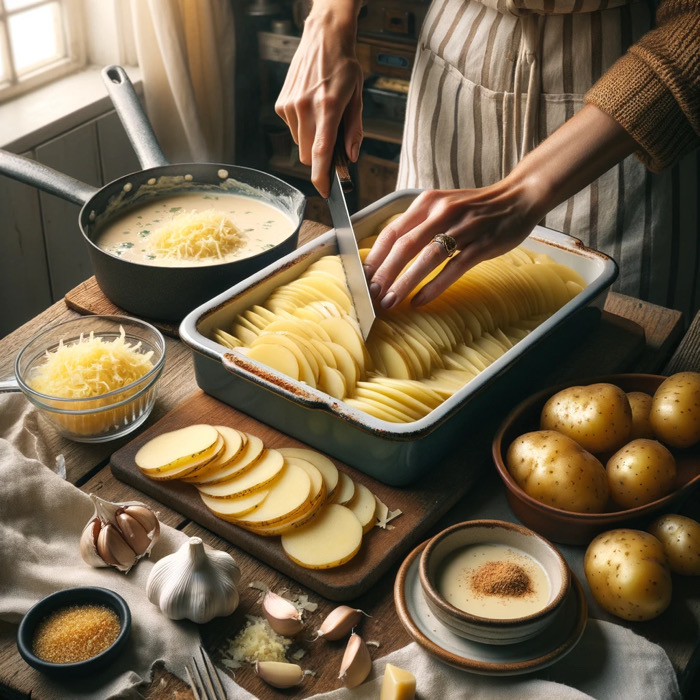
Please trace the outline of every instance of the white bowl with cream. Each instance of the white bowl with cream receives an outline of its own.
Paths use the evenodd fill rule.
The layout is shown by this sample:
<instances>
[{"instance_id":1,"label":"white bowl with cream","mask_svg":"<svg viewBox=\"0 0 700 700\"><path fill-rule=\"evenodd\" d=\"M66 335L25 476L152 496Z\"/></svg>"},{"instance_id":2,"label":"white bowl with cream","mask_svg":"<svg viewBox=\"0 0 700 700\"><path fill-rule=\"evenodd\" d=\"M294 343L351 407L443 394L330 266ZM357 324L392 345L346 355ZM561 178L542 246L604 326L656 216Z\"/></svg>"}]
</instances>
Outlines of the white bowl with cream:
<instances>
[{"instance_id":1,"label":"white bowl with cream","mask_svg":"<svg viewBox=\"0 0 700 700\"><path fill-rule=\"evenodd\" d=\"M571 584L570 571L561 553L543 537L520 525L496 520L474 520L451 526L431 539L423 551L419 566L420 583L428 606L439 621L457 635L486 644L511 644L521 642L536 636L551 623Z\"/></svg>"}]
</instances>

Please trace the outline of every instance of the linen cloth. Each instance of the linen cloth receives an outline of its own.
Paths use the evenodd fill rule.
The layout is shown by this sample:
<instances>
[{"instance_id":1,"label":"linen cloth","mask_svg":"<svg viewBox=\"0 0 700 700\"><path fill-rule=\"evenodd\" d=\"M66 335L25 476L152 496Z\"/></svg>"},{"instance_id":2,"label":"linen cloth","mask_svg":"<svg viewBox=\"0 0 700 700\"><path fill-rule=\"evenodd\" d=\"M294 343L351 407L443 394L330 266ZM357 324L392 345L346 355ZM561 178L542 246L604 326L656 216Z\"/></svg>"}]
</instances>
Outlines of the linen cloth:
<instances>
[{"instance_id":1,"label":"linen cloth","mask_svg":"<svg viewBox=\"0 0 700 700\"><path fill-rule=\"evenodd\" d=\"M112 697L139 698L138 685L151 680L155 661L162 661L168 670L186 681L185 667L200 643L198 627L187 621L169 621L145 596L146 581L154 562L179 548L188 536L161 523L161 534L149 558L144 558L126 575L114 569L94 569L83 562L79 550L80 533L94 511L90 498L36 458L39 452L48 455L42 436L43 426L34 410L20 394L0 397L0 543L0 620L18 624L26 611L41 598L57 590L78 585L93 585L112 589L124 597L133 614L130 642L114 664L89 679L56 682L33 670L35 695L48 700L105 700ZM681 697L673 668L663 649L618 624L591 618L580 642L564 659L535 674L516 677L489 677L466 673L442 664L413 643L381 659L382 650L370 649L375 662L368 681L354 690L343 689L312 696L317 700L377 700L386 662L411 671L417 676L419 698L472 698L489 700L506 697L578 700L585 698L625 700L674 700ZM470 504L468 518L514 519L500 490L488 490L489 496L480 499L476 510ZM252 696L226 674L219 673L230 700L251 700ZM561 547L576 575L582 580L582 548ZM592 605L589 598L589 616L606 617L606 613Z\"/></svg>"}]
</instances>

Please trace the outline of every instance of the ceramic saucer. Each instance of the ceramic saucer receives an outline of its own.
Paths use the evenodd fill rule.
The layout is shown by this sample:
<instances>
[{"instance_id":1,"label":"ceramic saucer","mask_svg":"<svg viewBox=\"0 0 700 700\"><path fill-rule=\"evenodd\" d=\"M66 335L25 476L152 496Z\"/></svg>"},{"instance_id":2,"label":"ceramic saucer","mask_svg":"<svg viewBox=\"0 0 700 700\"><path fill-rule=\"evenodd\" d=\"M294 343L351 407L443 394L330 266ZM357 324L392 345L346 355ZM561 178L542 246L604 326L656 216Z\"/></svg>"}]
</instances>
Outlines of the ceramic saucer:
<instances>
[{"instance_id":1,"label":"ceramic saucer","mask_svg":"<svg viewBox=\"0 0 700 700\"><path fill-rule=\"evenodd\" d=\"M583 634L587 620L587 606L582 588L576 577L572 574L571 586L554 620L543 632L533 639L509 645L492 645L475 642L455 635L433 615L425 601L418 574L420 554L428 542L424 542L411 552L400 567L394 586L394 599L399 618L409 634L418 644L445 663L460 669L483 675L505 676L529 673L549 666L572 650Z\"/></svg>"}]
</instances>

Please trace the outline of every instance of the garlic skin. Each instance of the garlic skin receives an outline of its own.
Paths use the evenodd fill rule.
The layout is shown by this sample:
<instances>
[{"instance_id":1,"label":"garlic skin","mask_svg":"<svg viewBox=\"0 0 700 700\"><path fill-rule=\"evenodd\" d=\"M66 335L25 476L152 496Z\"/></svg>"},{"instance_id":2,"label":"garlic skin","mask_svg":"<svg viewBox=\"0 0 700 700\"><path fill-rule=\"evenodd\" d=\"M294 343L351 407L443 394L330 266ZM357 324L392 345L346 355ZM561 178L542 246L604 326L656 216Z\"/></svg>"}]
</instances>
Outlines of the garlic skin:
<instances>
[{"instance_id":1,"label":"garlic skin","mask_svg":"<svg viewBox=\"0 0 700 700\"><path fill-rule=\"evenodd\" d=\"M303 624L300 613L294 605L286 599L271 591L267 591L263 599L262 604L263 613L271 628L280 635L289 637L298 634L303 628Z\"/></svg>"},{"instance_id":2,"label":"garlic skin","mask_svg":"<svg viewBox=\"0 0 700 700\"><path fill-rule=\"evenodd\" d=\"M214 618L231 614L238 606L239 601L238 584L240 580L240 570L233 558L226 552L205 548L200 537L192 537L177 550L155 563L148 577L146 588L147 598L171 619L188 619L196 623L206 623Z\"/></svg>"},{"instance_id":3,"label":"garlic skin","mask_svg":"<svg viewBox=\"0 0 700 700\"><path fill-rule=\"evenodd\" d=\"M360 636L354 632L350 637L344 653L338 678L343 681L347 688L353 688L363 683L371 671L372 663L368 648Z\"/></svg>"},{"instance_id":4,"label":"garlic skin","mask_svg":"<svg viewBox=\"0 0 700 700\"><path fill-rule=\"evenodd\" d=\"M119 503L110 502L90 493L95 509L93 516L88 522L82 532L80 542L81 556L86 563L95 568L112 566L126 573L140 558L149 554L160 533L160 525L156 514L145 504L134 501Z\"/></svg>"}]
</instances>

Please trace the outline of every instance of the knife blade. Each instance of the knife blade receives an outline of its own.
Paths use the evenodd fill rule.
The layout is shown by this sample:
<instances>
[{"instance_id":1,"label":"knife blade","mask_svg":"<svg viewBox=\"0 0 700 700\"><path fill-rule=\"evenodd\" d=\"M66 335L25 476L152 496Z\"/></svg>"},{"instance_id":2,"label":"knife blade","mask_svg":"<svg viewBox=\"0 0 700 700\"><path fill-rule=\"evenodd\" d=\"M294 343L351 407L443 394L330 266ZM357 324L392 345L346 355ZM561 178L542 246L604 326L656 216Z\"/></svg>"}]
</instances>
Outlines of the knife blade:
<instances>
[{"instance_id":1,"label":"knife blade","mask_svg":"<svg viewBox=\"0 0 700 700\"><path fill-rule=\"evenodd\" d=\"M376 316L359 252L344 193L351 190L352 186L344 150L344 142L341 132L335 147L331 177L331 186L330 195L327 201L336 234L338 249L355 309L362 337L366 340Z\"/></svg>"}]
</instances>

